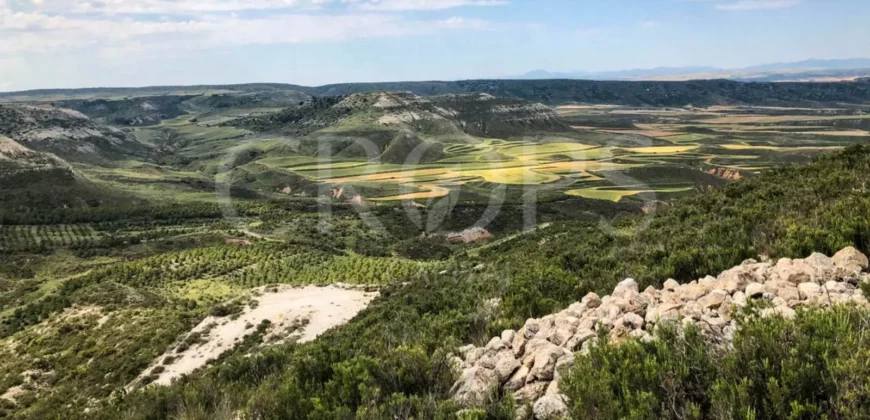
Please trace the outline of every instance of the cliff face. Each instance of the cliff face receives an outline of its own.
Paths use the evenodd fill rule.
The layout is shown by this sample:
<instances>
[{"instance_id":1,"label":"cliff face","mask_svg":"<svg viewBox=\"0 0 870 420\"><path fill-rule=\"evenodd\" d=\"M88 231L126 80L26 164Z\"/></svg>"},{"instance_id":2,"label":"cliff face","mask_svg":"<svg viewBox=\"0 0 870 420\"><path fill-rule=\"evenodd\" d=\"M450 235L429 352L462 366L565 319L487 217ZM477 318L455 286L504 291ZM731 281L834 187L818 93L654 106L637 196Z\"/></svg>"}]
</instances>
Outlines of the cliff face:
<instances>
[{"instance_id":1,"label":"cliff face","mask_svg":"<svg viewBox=\"0 0 870 420\"><path fill-rule=\"evenodd\" d=\"M461 378L453 387L454 398L469 406L479 404L492 387L498 386L506 392L512 392L518 400L533 403L536 419L567 416L568 411L564 396L559 392L559 380L573 364L575 355L584 353L605 334L611 342L618 343L627 339L654 340L652 333L658 325L666 323L694 324L701 328L712 343L729 342L739 325L734 318L735 312L743 309L753 300L766 302L760 316L793 317L799 307L810 305L828 306L851 303L867 307L868 301L858 287L859 283L870 281L867 257L850 246L831 257L816 253L804 259L781 259L774 263L749 260L714 277L709 276L687 284L680 284L673 280L666 281L662 289L647 288L642 293L633 278L620 282L609 297L590 294L561 312L538 319L529 319L519 331L507 330L483 347L467 346L461 349L461 358L454 360L462 370Z\"/></svg>"}]
</instances>

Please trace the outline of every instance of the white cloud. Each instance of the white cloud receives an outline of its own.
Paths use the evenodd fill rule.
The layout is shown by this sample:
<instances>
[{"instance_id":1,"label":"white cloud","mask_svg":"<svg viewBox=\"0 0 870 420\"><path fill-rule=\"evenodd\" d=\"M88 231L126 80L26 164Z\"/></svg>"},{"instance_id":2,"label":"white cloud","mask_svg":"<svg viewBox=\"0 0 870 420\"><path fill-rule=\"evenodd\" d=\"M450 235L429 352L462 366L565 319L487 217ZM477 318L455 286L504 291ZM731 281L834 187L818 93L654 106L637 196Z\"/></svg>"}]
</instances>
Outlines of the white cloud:
<instances>
[{"instance_id":1,"label":"white cloud","mask_svg":"<svg viewBox=\"0 0 870 420\"><path fill-rule=\"evenodd\" d=\"M646 21L641 23L640 25L642 28L649 29L655 28L661 26L661 22L656 20L649 20L651 21Z\"/></svg>"},{"instance_id":2,"label":"white cloud","mask_svg":"<svg viewBox=\"0 0 870 420\"><path fill-rule=\"evenodd\" d=\"M493 6L507 3L500 0L104 0L96 1L74 0L0 0L0 55L28 52L45 52L91 47L114 56L125 51L139 51L158 48L205 48L236 45L326 42L358 38L387 37L429 33L446 30L489 30L495 27L485 20L454 17L442 20L427 19L396 12L416 10L438 10L469 6ZM268 14L251 12L269 10Z\"/></svg>"},{"instance_id":3,"label":"white cloud","mask_svg":"<svg viewBox=\"0 0 870 420\"><path fill-rule=\"evenodd\" d=\"M178 20L137 20L130 17L113 17L57 16L35 13L0 14L0 53L43 52L90 47L109 50L115 55L125 50L136 51L159 48L196 49L225 46L258 44L262 45L340 41L349 39L400 36L430 33L441 30L482 30L491 28L488 21L456 17L443 20L413 20L401 15L370 13L348 14L275 14L262 18L245 18L234 15L209 15L198 19Z\"/></svg>"},{"instance_id":4,"label":"white cloud","mask_svg":"<svg viewBox=\"0 0 870 420\"><path fill-rule=\"evenodd\" d=\"M435 24L438 28L453 29L464 29L485 30L492 29L493 27L492 23L486 20L463 18L465 17L452 17L447 19L435 22Z\"/></svg>"},{"instance_id":5,"label":"white cloud","mask_svg":"<svg viewBox=\"0 0 870 420\"><path fill-rule=\"evenodd\" d=\"M19 8L34 11L61 13L120 14L180 14L236 12L240 11L313 8L325 3L325 0L109 0L93 1L71 0L41 0L28 6L22 4Z\"/></svg>"},{"instance_id":6,"label":"white cloud","mask_svg":"<svg viewBox=\"0 0 870 420\"><path fill-rule=\"evenodd\" d=\"M715 7L720 10L736 11L740 11L764 9L778 9L792 7L799 4L801 0L742 0L737 2L718 4Z\"/></svg>"},{"instance_id":7,"label":"white cloud","mask_svg":"<svg viewBox=\"0 0 870 420\"><path fill-rule=\"evenodd\" d=\"M223 13L264 10L283 10L304 11L330 9L334 10L349 9L377 11L441 10L462 7L474 7L495 6L509 4L504 0L105 0L97 1L75 0L43 0L35 1L17 0L20 10L60 13L95 14L124 14L133 15L144 14L167 15L214 13Z\"/></svg>"},{"instance_id":8,"label":"white cloud","mask_svg":"<svg viewBox=\"0 0 870 420\"><path fill-rule=\"evenodd\" d=\"M499 6L508 4L508 1L494 0L344 0L347 2L358 3L358 8L370 10L391 11L426 10L438 10L462 7L470 7Z\"/></svg>"}]
</instances>

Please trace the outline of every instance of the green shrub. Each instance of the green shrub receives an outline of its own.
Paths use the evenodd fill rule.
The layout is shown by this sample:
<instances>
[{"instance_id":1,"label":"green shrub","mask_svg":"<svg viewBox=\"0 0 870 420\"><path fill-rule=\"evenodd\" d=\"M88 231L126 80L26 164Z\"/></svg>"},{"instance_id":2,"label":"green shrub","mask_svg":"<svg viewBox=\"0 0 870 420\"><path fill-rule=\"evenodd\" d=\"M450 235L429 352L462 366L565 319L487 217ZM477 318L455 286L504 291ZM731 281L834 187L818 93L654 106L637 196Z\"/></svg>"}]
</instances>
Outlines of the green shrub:
<instances>
[{"instance_id":1,"label":"green shrub","mask_svg":"<svg viewBox=\"0 0 870 420\"><path fill-rule=\"evenodd\" d=\"M605 342L593 348L588 356L578 356L574 368L559 386L569 398L573 416L585 419L854 419L870 417L870 337L867 330L870 326L870 311L841 307L833 310L812 309L798 312L798 317L791 321L776 317L761 319L753 316L742 323L731 347L717 347L707 344L696 328L690 328L682 332L673 328L660 329L654 342L629 341L619 346Z\"/></svg>"}]
</instances>

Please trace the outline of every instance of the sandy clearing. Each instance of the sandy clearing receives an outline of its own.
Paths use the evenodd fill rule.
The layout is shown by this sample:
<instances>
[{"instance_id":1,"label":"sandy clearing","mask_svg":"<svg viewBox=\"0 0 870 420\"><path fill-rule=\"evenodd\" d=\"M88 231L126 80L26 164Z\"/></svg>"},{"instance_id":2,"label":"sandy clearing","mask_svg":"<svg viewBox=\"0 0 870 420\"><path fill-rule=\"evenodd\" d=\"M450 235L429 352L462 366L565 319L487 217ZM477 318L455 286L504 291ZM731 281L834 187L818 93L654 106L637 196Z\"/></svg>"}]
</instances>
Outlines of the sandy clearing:
<instances>
[{"instance_id":1,"label":"sandy clearing","mask_svg":"<svg viewBox=\"0 0 870 420\"><path fill-rule=\"evenodd\" d=\"M173 379L192 372L231 349L246 336L254 332L256 328L264 319L272 322L267 335L280 336L298 321L307 320L308 324L291 334L300 343L311 341L333 327L344 324L368 306L370 302L378 296L377 292L372 293L333 286L323 287L310 286L302 288L280 287L276 293L266 293L256 298L258 304L253 310L248 306L238 319L207 317L190 333L208 331L204 344L192 346L182 353L175 353L175 346L167 350L152 367L145 371L140 377L147 375L169 355L177 358L173 363L163 366L165 370L152 382L161 385L169 385Z\"/></svg>"},{"instance_id":2,"label":"sandy clearing","mask_svg":"<svg viewBox=\"0 0 870 420\"><path fill-rule=\"evenodd\" d=\"M375 201L397 201L418 200L444 197L450 193L450 189L432 184L417 185L417 187L427 188L430 191L411 193L385 197L371 198L368 200Z\"/></svg>"}]
</instances>

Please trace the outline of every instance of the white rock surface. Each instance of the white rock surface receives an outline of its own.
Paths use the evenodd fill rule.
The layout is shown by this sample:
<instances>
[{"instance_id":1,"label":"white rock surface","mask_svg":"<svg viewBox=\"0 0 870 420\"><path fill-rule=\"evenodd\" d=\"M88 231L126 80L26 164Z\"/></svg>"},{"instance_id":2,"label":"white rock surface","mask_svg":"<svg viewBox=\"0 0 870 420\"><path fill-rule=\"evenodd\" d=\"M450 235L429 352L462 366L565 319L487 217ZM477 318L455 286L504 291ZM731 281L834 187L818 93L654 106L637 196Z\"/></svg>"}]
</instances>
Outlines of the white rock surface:
<instances>
[{"instance_id":1,"label":"white rock surface","mask_svg":"<svg viewBox=\"0 0 870 420\"><path fill-rule=\"evenodd\" d=\"M662 289L648 288L641 293L636 280L626 279L619 283L609 297L591 293L561 312L538 319L529 319L519 331L507 330L480 348L459 348L463 372L453 391L454 397L469 406L479 404L492 386L500 386L520 400L532 403L536 419L568 417L568 410L564 396L559 393L560 376L573 364L575 355L586 351L597 342L600 333L607 334L610 340L617 343L628 339L653 340L651 333L658 324L668 322L698 325L712 342L730 341L739 325L732 318L735 312L747 307L752 299L770 306L760 311L762 317L779 316L789 319L796 316L795 308L808 305L826 306L837 303L869 304L856 286L857 282L867 280L868 258L853 248L847 248L830 257L816 253L805 259L780 259L775 265L748 260L714 278L710 276L682 285L671 279L666 280Z\"/></svg>"}]
</instances>

